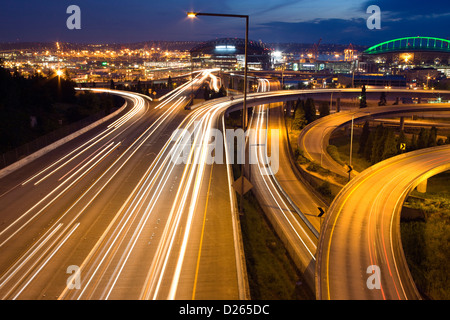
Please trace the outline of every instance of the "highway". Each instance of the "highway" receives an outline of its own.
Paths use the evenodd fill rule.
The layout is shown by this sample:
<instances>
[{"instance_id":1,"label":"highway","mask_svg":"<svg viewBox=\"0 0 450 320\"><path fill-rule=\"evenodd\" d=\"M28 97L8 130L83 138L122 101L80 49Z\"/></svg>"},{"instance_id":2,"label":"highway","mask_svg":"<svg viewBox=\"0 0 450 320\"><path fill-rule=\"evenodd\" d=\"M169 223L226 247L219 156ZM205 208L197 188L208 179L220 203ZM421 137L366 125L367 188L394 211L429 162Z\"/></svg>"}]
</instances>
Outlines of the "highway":
<instances>
[{"instance_id":1,"label":"highway","mask_svg":"<svg viewBox=\"0 0 450 320\"><path fill-rule=\"evenodd\" d=\"M256 105L251 112L248 131L248 140L247 144L249 155L248 164L246 168L246 176L253 185L252 191L255 195L262 209L286 247L292 258L310 286L314 287L315 254L320 230L320 222L317 216L319 212L318 207L324 205L322 201L318 199L298 177L295 172L296 168L291 159L282 103L272 103ZM266 79L259 79L258 84L259 91L263 92L277 94L277 92L267 92L277 86Z\"/></svg>"},{"instance_id":2,"label":"highway","mask_svg":"<svg viewBox=\"0 0 450 320\"><path fill-rule=\"evenodd\" d=\"M251 174L249 179L253 185L253 191L260 205L299 269L310 286L314 286L315 255L318 236L318 232L314 227L318 222L315 218L313 224L310 220L311 216L307 217L302 211L295 211L313 207L316 200L296 178L292 171L290 164L286 166L290 155L286 153L286 146L287 142L282 130L277 123L280 117L270 117L272 110L281 110L280 106L261 105L254 108L249 127L250 131L248 144L251 153L255 154L258 163L250 165ZM280 185L289 186L290 196ZM274 157L279 157L280 166L273 164L278 160ZM277 144L278 150L272 147Z\"/></svg>"},{"instance_id":3,"label":"highway","mask_svg":"<svg viewBox=\"0 0 450 320\"><path fill-rule=\"evenodd\" d=\"M404 262L398 230L399 224L399 214L389 216L388 203L393 203L397 206L396 210L402 206L404 198L410 189L398 187L398 182L405 166L401 165L386 172L367 184L365 189L357 189L358 195L351 198L348 204L357 207L359 212L370 213L370 231L353 228L354 211L342 228L340 221L321 226L326 233L335 226L343 240L325 238L321 232L320 248L315 251L314 237L310 235L298 215L294 213L292 202L297 203L304 212L308 212L300 199L309 199L294 194L302 187L289 188L293 183L281 183L283 174L270 175L270 166L252 165L251 180L258 200L295 261L299 261L303 267L302 271L307 280L311 272L307 269L315 265L320 271L318 275L319 280L316 285L318 299L381 299L418 298L417 290L410 278L408 268ZM368 108L361 110L352 110L334 114L314 122L299 140L304 148L319 164L321 160L331 169L346 174L346 169L338 165L324 152L329 136L333 130L354 120L383 116L406 114L419 111L436 112L448 111L449 104L408 105ZM271 92L268 99L262 94L252 94L250 99L255 107L251 118L255 129L284 128L279 122L280 117L275 102L270 107L261 103L286 99L285 92ZM367 274L367 268L373 265L380 265L381 273L389 275L390 284L382 282L380 290L369 290L366 285L366 281L371 274ZM267 157L271 139L267 136L260 138L257 132L253 138L249 138L249 147L257 146L260 163L271 163ZM281 151L279 168L288 169L290 165L281 159L288 159ZM410 162L411 170L405 171L419 173L415 178L420 176L420 170L416 171L414 165L416 158ZM326 216L328 222L334 214L334 206ZM359 263L368 255L373 259L368 262ZM309 202L314 208L317 204L310 195ZM438 158L445 163L449 155ZM370 207L373 203L372 209L360 208L363 204ZM387 228L387 232L379 233L380 228ZM367 226L368 222L364 220L360 225ZM435 155L430 155L428 160L435 159ZM324 268L331 274L324 275ZM398 269L398 273L393 272L394 267ZM391 248L391 252L387 253L386 248ZM391 261L383 264L383 259ZM366 232L371 238L367 241ZM363 246L370 242L369 248ZM394 190L387 188L388 183ZM327 155L325 159L321 159L322 155ZM366 202L361 200L370 197ZM384 241L389 238L390 244ZM326 259L328 252L331 258ZM395 233L388 232L395 229Z\"/></svg>"},{"instance_id":4,"label":"highway","mask_svg":"<svg viewBox=\"0 0 450 320\"><path fill-rule=\"evenodd\" d=\"M313 93L310 91L299 90L298 92L280 91L249 94L249 104L255 108L251 117L250 127L256 130L249 135L249 148L257 151L258 165L251 165L250 181L253 185L253 189L261 206L271 221L275 229L284 242L294 261L303 267L302 271L308 281L312 278L311 268L314 268L315 263L317 238L314 237L314 231L319 230L317 214L319 213L318 206L326 206L309 191L293 172L292 164L288 161L289 157L286 138L284 134L279 135L280 146L279 153L279 168L275 175L271 175L270 166L260 164L269 163L272 159L267 158L271 136L260 136L263 129L281 129L284 133L285 129L282 120L282 112L280 105L275 102L290 100L294 96ZM329 116L335 120L334 125L316 126L322 130L326 128L331 130L326 135L320 131L309 136L308 142L312 147L323 144L335 128L351 121L352 116L356 119L371 117L371 113L379 115L397 114L400 108L403 112L408 108L415 110L421 110L425 107L428 111L437 110L448 110L448 105L413 105L391 106L384 108L368 108L359 114L353 110L343 112ZM228 109L232 111L241 108L241 101L239 96L233 99L233 105ZM335 172L334 162L331 158L330 165ZM320 158L320 152L316 152L315 156ZM320 122L321 119L312 124L311 127ZM339 166L344 173L345 168ZM309 224L305 225L305 217ZM329 94L329 89L323 91ZM356 92L352 88L349 92ZM314 94L322 90L315 90ZM303 215L298 214L299 210ZM274 102L269 104L263 103Z\"/></svg>"},{"instance_id":5,"label":"highway","mask_svg":"<svg viewBox=\"0 0 450 320\"><path fill-rule=\"evenodd\" d=\"M217 99L193 106L191 112L184 109L192 88L198 88L209 78L211 88L220 88L220 80L209 71L200 73L189 83L179 87L156 104L137 94L113 91L126 99L127 106L121 115L54 150L0 179L0 205L2 216L0 225L0 299L245 299L249 297L245 277L245 264L236 209L236 196L232 187L233 179L229 165L223 166L210 161L212 137L215 128L225 132L224 113L242 107L242 97ZM256 130L248 137L250 145L255 148L259 165L251 165L251 180L262 205L277 221L276 226L292 248L293 258L306 265L309 278L313 278L317 240L317 219L313 213L320 203L295 177L286 147L287 143L284 128L279 156L280 169L274 176L266 164L268 143L262 129L283 129L281 106L263 104L292 99L311 91L299 90L255 93L250 95L249 106L255 106L250 127ZM270 83L260 80L259 91L269 90ZM228 164L230 157L225 147L224 152Z\"/></svg>"},{"instance_id":6,"label":"highway","mask_svg":"<svg viewBox=\"0 0 450 320\"><path fill-rule=\"evenodd\" d=\"M308 125L302 130L298 139L299 146L305 153L308 158L323 166L323 167L343 176L348 178L347 167L341 165L332 159L326 151L330 136L336 129L351 124L352 118L355 123L370 119L375 119L379 117L409 115L420 112L441 112L450 110L450 104L441 103L439 104L421 104L390 106L376 107L372 107L361 109L342 111L319 119Z\"/></svg>"},{"instance_id":7,"label":"highway","mask_svg":"<svg viewBox=\"0 0 450 320\"><path fill-rule=\"evenodd\" d=\"M400 235L400 214L403 203L408 194L421 180L450 169L450 146L444 146L419 150L394 157L379 163L362 172L343 188L329 208L319 242L317 256L317 290L316 294L318 299L351 300L392 300L421 299L412 280L404 258Z\"/></svg>"},{"instance_id":8,"label":"highway","mask_svg":"<svg viewBox=\"0 0 450 320\"><path fill-rule=\"evenodd\" d=\"M190 91L190 86L185 85L159 103L151 103L140 95L122 92L112 92L126 97L127 105L125 113L52 151L1 179L0 205L2 214L0 234L0 298L5 299L152 299L239 298L240 292L236 260L239 255L234 232L230 197L228 191L215 193L220 201L209 201L211 191L217 190L211 181L228 172L215 172L201 160L199 164L176 165L171 158L182 146L179 139L171 139L175 129L199 127L194 139L200 141L217 119L201 110L190 114L184 110ZM205 147L189 151L189 157L203 160ZM195 88L199 86L211 75L205 71L193 80ZM212 250L206 244L222 244ZM225 211L229 213L227 217L216 216ZM215 236L214 241L209 242L212 232ZM223 210L213 210L219 205Z\"/></svg>"}]
</instances>

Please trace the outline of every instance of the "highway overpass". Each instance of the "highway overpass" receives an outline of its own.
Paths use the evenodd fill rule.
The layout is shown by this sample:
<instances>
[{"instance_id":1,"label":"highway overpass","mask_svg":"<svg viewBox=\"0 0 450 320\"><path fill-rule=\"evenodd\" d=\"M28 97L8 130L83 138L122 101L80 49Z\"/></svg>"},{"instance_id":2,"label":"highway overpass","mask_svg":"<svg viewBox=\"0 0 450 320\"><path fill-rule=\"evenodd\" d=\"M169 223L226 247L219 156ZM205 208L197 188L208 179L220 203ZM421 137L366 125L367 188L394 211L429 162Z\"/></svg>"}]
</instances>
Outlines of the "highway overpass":
<instances>
[{"instance_id":1,"label":"highway overpass","mask_svg":"<svg viewBox=\"0 0 450 320\"><path fill-rule=\"evenodd\" d=\"M321 234L317 251L316 278L317 299L350 300L394 300L421 299L409 271L402 248L400 230L400 214L405 198L421 181L439 173L450 169L450 146L441 146L406 153L381 162L364 171L351 180L337 196L331 205L326 216L324 230Z\"/></svg>"}]
</instances>

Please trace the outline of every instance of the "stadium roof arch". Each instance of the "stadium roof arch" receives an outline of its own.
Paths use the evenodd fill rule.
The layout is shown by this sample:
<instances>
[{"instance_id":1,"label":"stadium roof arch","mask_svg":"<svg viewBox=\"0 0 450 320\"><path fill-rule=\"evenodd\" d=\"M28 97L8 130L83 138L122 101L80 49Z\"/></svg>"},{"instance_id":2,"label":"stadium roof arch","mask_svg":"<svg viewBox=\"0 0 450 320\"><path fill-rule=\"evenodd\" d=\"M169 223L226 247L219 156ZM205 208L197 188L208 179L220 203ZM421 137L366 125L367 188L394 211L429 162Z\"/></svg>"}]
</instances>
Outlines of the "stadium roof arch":
<instances>
[{"instance_id":1,"label":"stadium roof arch","mask_svg":"<svg viewBox=\"0 0 450 320\"><path fill-rule=\"evenodd\" d=\"M372 55L394 52L405 52L424 51L435 52L450 53L450 40L440 38L430 37L419 37L407 37L395 39L383 42L373 46L365 50L363 54Z\"/></svg>"}]
</instances>

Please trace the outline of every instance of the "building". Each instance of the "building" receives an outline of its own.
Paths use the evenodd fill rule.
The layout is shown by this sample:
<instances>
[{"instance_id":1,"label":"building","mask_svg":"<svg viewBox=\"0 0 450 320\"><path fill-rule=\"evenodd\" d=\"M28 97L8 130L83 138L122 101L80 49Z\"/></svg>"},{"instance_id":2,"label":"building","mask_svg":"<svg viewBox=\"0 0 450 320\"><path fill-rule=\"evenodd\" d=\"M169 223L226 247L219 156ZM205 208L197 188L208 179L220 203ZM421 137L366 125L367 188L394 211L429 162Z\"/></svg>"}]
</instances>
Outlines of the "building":
<instances>
[{"instance_id":1,"label":"building","mask_svg":"<svg viewBox=\"0 0 450 320\"><path fill-rule=\"evenodd\" d=\"M407 84L405 76L397 75L390 75L368 74L354 74L356 75L348 74L338 74L338 80L339 84L346 87L360 87L364 85L369 88L372 87L381 87L402 88L406 88Z\"/></svg>"},{"instance_id":2,"label":"building","mask_svg":"<svg viewBox=\"0 0 450 320\"><path fill-rule=\"evenodd\" d=\"M190 50L193 63L204 68L219 68L222 70L239 70L244 68L245 58L245 40L237 38L222 38L201 43ZM267 48L262 42L253 41L249 40L247 52L248 52L248 70L267 70L271 68L271 58L270 54L271 50Z\"/></svg>"},{"instance_id":3,"label":"building","mask_svg":"<svg viewBox=\"0 0 450 320\"><path fill-rule=\"evenodd\" d=\"M440 69L445 73L450 67L450 41L445 39L430 37L405 37L383 42L373 46L364 51L359 60L359 68L363 69L367 72L381 72L387 74L398 74L405 70L410 70L416 68L427 68Z\"/></svg>"}]
</instances>

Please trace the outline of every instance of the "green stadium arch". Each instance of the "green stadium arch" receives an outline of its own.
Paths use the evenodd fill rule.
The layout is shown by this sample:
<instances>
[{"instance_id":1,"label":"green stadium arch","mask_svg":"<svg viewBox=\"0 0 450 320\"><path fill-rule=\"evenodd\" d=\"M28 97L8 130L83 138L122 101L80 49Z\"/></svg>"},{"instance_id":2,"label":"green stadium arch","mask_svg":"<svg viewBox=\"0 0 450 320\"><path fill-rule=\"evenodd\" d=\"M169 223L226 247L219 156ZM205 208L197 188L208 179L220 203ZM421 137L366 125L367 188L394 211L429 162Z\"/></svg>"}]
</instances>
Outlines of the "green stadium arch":
<instances>
[{"instance_id":1,"label":"green stadium arch","mask_svg":"<svg viewBox=\"0 0 450 320\"><path fill-rule=\"evenodd\" d=\"M432 37L404 37L384 42L371 47L364 51L365 54L380 54L392 52L427 51L432 51L439 52L450 53L450 41L445 39Z\"/></svg>"}]
</instances>

